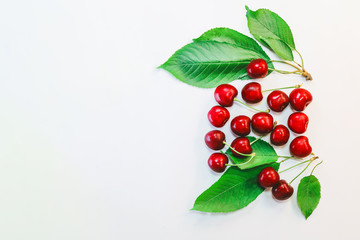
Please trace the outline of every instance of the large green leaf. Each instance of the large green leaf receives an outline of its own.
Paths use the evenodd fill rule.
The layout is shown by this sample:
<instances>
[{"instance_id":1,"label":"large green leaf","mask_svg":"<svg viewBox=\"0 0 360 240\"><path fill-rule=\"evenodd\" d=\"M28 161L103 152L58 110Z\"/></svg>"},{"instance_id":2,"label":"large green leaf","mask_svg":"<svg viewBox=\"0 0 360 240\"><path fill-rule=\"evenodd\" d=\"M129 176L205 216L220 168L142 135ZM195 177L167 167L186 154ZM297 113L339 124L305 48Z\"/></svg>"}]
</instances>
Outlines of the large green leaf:
<instances>
[{"instance_id":1,"label":"large green leaf","mask_svg":"<svg viewBox=\"0 0 360 240\"><path fill-rule=\"evenodd\" d=\"M221 177L221 178L208 189L201 194L196 200L192 210L196 210L204 212L231 212L245 207L259 196L263 192L264 188L260 187L257 181L258 175L262 169L268 166L273 166L277 171L280 165L279 163L273 163L273 164L245 170L241 170L236 167L230 167Z\"/></svg>"},{"instance_id":2,"label":"large green leaf","mask_svg":"<svg viewBox=\"0 0 360 240\"><path fill-rule=\"evenodd\" d=\"M260 139L255 142L255 143L251 145L254 154L255 153L256 154L254 158L250 160L251 157L247 157L241 158L234 156L234 155L229 147L226 151L226 154L228 154L230 158L235 164L240 164L237 166L241 169L247 169L251 168L265 164L276 162L279 158L274 149L269 143ZM250 136L248 138L251 142L255 140L257 138Z\"/></svg>"},{"instance_id":3,"label":"large green leaf","mask_svg":"<svg viewBox=\"0 0 360 240\"><path fill-rule=\"evenodd\" d=\"M214 28L204 33L198 38L193 40L196 42L199 41L212 41L223 42L237 45L242 48L250 50L258 53L262 59L266 60L268 64L268 67L273 69L274 67L272 62L268 55L264 52L260 45L253 39L243 34L242 34L235 30L228 28ZM244 80L249 79L247 75L245 75L240 78ZM273 71L269 70L268 75Z\"/></svg>"},{"instance_id":4,"label":"large green leaf","mask_svg":"<svg viewBox=\"0 0 360 240\"><path fill-rule=\"evenodd\" d=\"M317 178L313 175L309 175L311 176L304 177L300 182L297 193L297 201L300 208L306 219L309 217L317 206L320 200L321 196L321 188L320 183Z\"/></svg>"},{"instance_id":5,"label":"large green leaf","mask_svg":"<svg viewBox=\"0 0 360 240\"><path fill-rule=\"evenodd\" d=\"M232 29L226 28L216 28L209 30L201 35L199 38L193 40L196 42L197 41L211 41L224 42L237 45L245 49L256 52L260 55L262 59L268 61L268 65L272 65L273 64L269 61L271 60L268 55L264 52L260 45L253 39Z\"/></svg>"},{"instance_id":6,"label":"large green leaf","mask_svg":"<svg viewBox=\"0 0 360 240\"><path fill-rule=\"evenodd\" d=\"M279 16L275 13L269 10L265 9L259 9L255 11L250 10L246 5L248 25L251 34L261 43L265 46L271 49L278 55L282 58L286 60L293 60L293 56L292 51L295 50L295 45L292 33L287 23Z\"/></svg>"},{"instance_id":7,"label":"large green leaf","mask_svg":"<svg viewBox=\"0 0 360 240\"><path fill-rule=\"evenodd\" d=\"M166 70L185 83L195 86L205 88L211 88L216 87L221 84L228 83L237 79L249 79L246 70L247 66L251 60L264 57L262 53L251 49L241 47L241 46L224 42L210 41L196 41L185 46L174 53L174 55L169 58L169 60L159 67Z\"/></svg>"}]
</instances>

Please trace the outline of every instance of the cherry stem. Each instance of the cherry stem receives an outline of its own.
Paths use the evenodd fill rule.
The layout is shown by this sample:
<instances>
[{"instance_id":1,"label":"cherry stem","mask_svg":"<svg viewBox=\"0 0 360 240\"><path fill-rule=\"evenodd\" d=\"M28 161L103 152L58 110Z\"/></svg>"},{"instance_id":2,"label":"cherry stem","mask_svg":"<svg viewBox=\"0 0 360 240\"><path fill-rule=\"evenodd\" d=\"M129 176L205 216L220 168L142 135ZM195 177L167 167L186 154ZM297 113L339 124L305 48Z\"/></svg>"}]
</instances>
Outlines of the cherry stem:
<instances>
[{"instance_id":1,"label":"cherry stem","mask_svg":"<svg viewBox=\"0 0 360 240\"><path fill-rule=\"evenodd\" d=\"M278 121L274 121L273 126L272 132L274 130L278 123L276 122Z\"/></svg>"},{"instance_id":2,"label":"cherry stem","mask_svg":"<svg viewBox=\"0 0 360 240\"><path fill-rule=\"evenodd\" d=\"M252 156L251 157L248 161L247 161L243 163L239 164L224 164L227 166L240 166L248 163L256 156L254 155Z\"/></svg>"},{"instance_id":3,"label":"cherry stem","mask_svg":"<svg viewBox=\"0 0 360 240\"><path fill-rule=\"evenodd\" d=\"M251 157L255 156L255 153L247 154L241 153L236 150L232 147L226 142L224 141L222 142L232 150L238 154L244 156Z\"/></svg>"},{"instance_id":4,"label":"cherry stem","mask_svg":"<svg viewBox=\"0 0 360 240\"><path fill-rule=\"evenodd\" d=\"M279 172L280 173L284 172L298 166L308 162L311 162L318 158L319 157L312 157L312 158L299 163L288 168ZM279 163L281 163L289 159L295 157L293 156L280 156L285 158L287 158L283 160Z\"/></svg>"},{"instance_id":5,"label":"cherry stem","mask_svg":"<svg viewBox=\"0 0 360 240\"><path fill-rule=\"evenodd\" d=\"M294 156L277 156L283 158L285 158L278 163L280 163L284 162L292 158L294 158Z\"/></svg>"},{"instance_id":6,"label":"cherry stem","mask_svg":"<svg viewBox=\"0 0 360 240\"><path fill-rule=\"evenodd\" d=\"M289 185L291 185L291 183L303 173L309 166L312 162L310 161L307 165L294 179L290 181Z\"/></svg>"},{"instance_id":7,"label":"cherry stem","mask_svg":"<svg viewBox=\"0 0 360 240\"><path fill-rule=\"evenodd\" d=\"M291 180L289 184L290 186L292 182L297 178L304 172L305 172L305 171L315 159L319 158L318 157L314 157L308 160L309 162L305 168L292 180Z\"/></svg>"},{"instance_id":8,"label":"cherry stem","mask_svg":"<svg viewBox=\"0 0 360 240\"><path fill-rule=\"evenodd\" d=\"M306 161L301 162L288 168L284 170L278 172L281 173L287 171L293 168L308 162L310 162L310 160L306 160Z\"/></svg>"},{"instance_id":9,"label":"cherry stem","mask_svg":"<svg viewBox=\"0 0 360 240\"><path fill-rule=\"evenodd\" d=\"M312 80L312 76L305 70L304 66L304 62L301 54L295 49L295 50L299 55L301 59L302 64L300 64L293 60L292 63L286 61L276 60L271 60L271 62L274 62L283 63L293 67L298 70L296 71L291 72L289 71L280 70L269 68L269 70L275 71L284 74L298 74L303 76L307 79L305 80ZM296 66L297 64L299 66ZM294 64L292 64L293 62ZM296 65L294 65L295 63Z\"/></svg>"},{"instance_id":10,"label":"cherry stem","mask_svg":"<svg viewBox=\"0 0 360 240\"><path fill-rule=\"evenodd\" d=\"M296 85L287 87L277 88L264 90L261 92L265 92L277 90L286 89L299 88L303 85L301 84Z\"/></svg>"},{"instance_id":11,"label":"cherry stem","mask_svg":"<svg viewBox=\"0 0 360 240\"><path fill-rule=\"evenodd\" d=\"M270 70L278 72L282 74L297 74L302 75L302 71L301 70L293 71L277 70L279 69L267 68Z\"/></svg>"},{"instance_id":12,"label":"cherry stem","mask_svg":"<svg viewBox=\"0 0 360 240\"><path fill-rule=\"evenodd\" d=\"M293 60L292 62L299 66L301 69L302 67L302 65Z\"/></svg>"},{"instance_id":13,"label":"cherry stem","mask_svg":"<svg viewBox=\"0 0 360 240\"><path fill-rule=\"evenodd\" d=\"M310 175L313 175L313 173L316 167L322 163L324 161L321 161L321 162L314 166L314 168L312 170Z\"/></svg>"},{"instance_id":14,"label":"cherry stem","mask_svg":"<svg viewBox=\"0 0 360 240\"><path fill-rule=\"evenodd\" d=\"M297 67L297 66L294 65L288 62L279 60L271 60L271 62L275 62L282 63L289 65L299 70L300 71L302 71L302 69ZM302 66L294 61L292 61L296 64L300 66L298 67L302 67Z\"/></svg>"},{"instance_id":15,"label":"cherry stem","mask_svg":"<svg viewBox=\"0 0 360 240\"><path fill-rule=\"evenodd\" d=\"M262 110L257 109L253 107L252 107L249 105L241 101L236 98L234 98L234 101L238 102L256 111L261 112L270 112L270 110L268 109L264 111Z\"/></svg>"},{"instance_id":16,"label":"cherry stem","mask_svg":"<svg viewBox=\"0 0 360 240\"><path fill-rule=\"evenodd\" d=\"M304 67L304 63L302 55L295 49L294 49L299 55L301 59L302 65L301 63L302 67L301 65L303 71L305 71Z\"/></svg>"},{"instance_id":17,"label":"cherry stem","mask_svg":"<svg viewBox=\"0 0 360 240\"><path fill-rule=\"evenodd\" d=\"M264 135L260 137L251 142L250 145L254 144L255 143L259 140L264 137Z\"/></svg>"}]
</instances>

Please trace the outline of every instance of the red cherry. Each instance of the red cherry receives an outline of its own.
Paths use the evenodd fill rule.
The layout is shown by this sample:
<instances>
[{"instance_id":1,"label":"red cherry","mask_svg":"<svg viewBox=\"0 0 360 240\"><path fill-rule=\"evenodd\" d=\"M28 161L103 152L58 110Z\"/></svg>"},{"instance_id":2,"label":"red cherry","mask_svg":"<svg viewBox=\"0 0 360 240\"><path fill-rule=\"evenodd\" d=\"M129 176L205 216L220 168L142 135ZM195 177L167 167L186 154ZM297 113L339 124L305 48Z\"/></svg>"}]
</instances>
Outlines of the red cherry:
<instances>
[{"instance_id":1,"label":"red cherry","mask_svg":"<svg viewBox=\"0 0 360 240\"><path fill-rule=\"evenodd\" d=\"M305 136L299 136L292 140L291 144L290 145L290 150L291 154L297 157L301 157L299 158L305 157L311 154L312 150L312 147L310 146L308 138Z\"/></svg>"},{"instance_id":2,"label":"red cherry","mask_svg":"<svg viewBox=\"0 0 360 240\"><path fill-rule=\"evenodd\" d=\"M293 195L294 190L292 186L291 186L284 180L280 180L272 189L272 193L275 199L280 200L285 200L289 198Z\"/></svg>"},{"instance_id":3,"label":"red cherry","mask_svg":"<svg viewBox=\"0 0 360 240\"><path fill-rule=\"evenodd\" d=\"M238 152L245 154L251 154L252 152L252 147L251 147L249 139L245 137L241 137L234 139L232 143L231 142L231 147L237 151ZM244 157L244 156L237 153L231 149L232 152L234 156L239 157Z\"/></svg>"},{"instance_id":4,"label":"red cherry","mask_svg":"<svg viewBox=\"0 0 360 240\"><path fill-rule=\"evenodd\" d=\"M208 164L209 166L213 171L221 173L222 171L223 173L226 168L226 164L228 163L228 159L226 155L222 153L215 153L211 154L208 160Z\"/></svg>"},{"instance_id":5,"label":"red cherry","mask_svg":"<svg viewBox=\"0 0 360 240\"><path fill-rule=\"evenodd\" d=\"M244 115L242 115L235 117L231 122L231 129L235 134L240 136L243 137L249 134L250 132L250 122L251 122L250 118Z\"/></svg>"},{"instance_id":6,"label":"red cherry","mask_svg":"<svg viewBox=\"0 0 360 240\"><path fill-rule=\"evenodd\" d=\"M230 117L230 113L229 112L226 108L219 106L213 106L208 113L208 119L211 124L216 127L223 127Z\"/></svg>"},{"instance_id":7,"label":"red cherry","mask_svg":"<svg viewBox=\"0 0 360 240\"><path fill-rule=\"evenodd\" d=\"M214 95L215 99L220 105L225 107L229 107L233 105L234 99L238 94L238 93L237 89L233 86L229 84L221 84L223 85L219 85L215 90Z\"/></svg>"},{"instance_id":8,"label":"red cherry","mask_svg":"<svg viewBox=\"0 0 360 240\"><path fill-rule=\"evenodd\" d=\"M258 181L261 186L265 188L269 187L273 187L275 184L279 182L280 178L278 173L274 168L270 167L267 167L263 169L258 176Z\"/></svg>"},{"instance_id":9,"label":"red cherry","mask_svg":"<svg viewBox=\"0 0 360 240\"><path fill-rule=\"evenodd\" d=\"M288 106L289 102L289 98L286 93L283 92L279 90L275 90L270 93L267 98L267 102L270 109L276 112L280 112L282 111Z\"/></svg>"},{"instance_id":10,"label":"red cherry","mask_svg":"<svg viewBox=\"0 0 360 240\"><path fill-rule=\"evenodd\" d=\"M263 97L260 84L256 82L250 82L244 86L241 93L244 100L245 101L249 103L256 103L260 102L263 98Z\"/></svg>"},{"instance_id":11,"label":"red cherry","mask_svg":"<svg viewBox=\"0 0 360 240\"><path fill-rule=\"evenodd\" d=\"M295 112L290 115L288 119L288 125L291 130L296 133L301 134L305 132L307 128L309 122L309 118L308 117L305 113L299 112Z\"/></svg>"},{"instance_id":12,"label":"red cherry","mask_svg":"<svg viewBox=\"0 0 360 240\"><path fill-rule=\"evenodd\" d=\"M283 125L277 125L273 130L271 133L270 138L270 140L273 145L280 146L285 144L288 142L290 135L290 133L287 127Z\"/></svg>"},{"instance_id":13,"label":"red cherry","mask_svg":"<svg viewBox=\"0 0 360 240\"><path fill-rule=\"evenodd\" d=\"M289 94L290 102L291 106L297 111L302 111L311 103L313 98L310 92L305 89L300 88L296 88Z\"/></svg>"},{"instance_id":14,"label":"red cherry","mask_svg":"<svg viewBox=\"0 0 360 240\"><path fill-rule=\"evenodd\" d=\"M211 149L215 150L219 150L221 149L226 145L224 144L225 138L225 134L221 131L218 130L214 130L209 132L205 135L205 142L207 146Z\"/></svg>"},{"instance_id":15,"label":"red cherry","mask_svg":"<svg viewBox=\"0 0 360 240\"><path fill-rule=\"evenodd\" d=\"M268 71L268 67L267 62L263 59L257 59L253 60L248 64L247 69L248 76L251 78L263 78L267 75Z\"/></svg>"},{"instance_id":16,"label":"red cherry","mask_svg":"<svg viewBox=\"0 0 360 240\"><path fill-rule=\"evenodd\" d=\"M251 123L253 130L257 132L262 134L269 133L273 130L273 117L268 113L261 112L253 115L251 122Z\"/></svg>"}]
</instances>

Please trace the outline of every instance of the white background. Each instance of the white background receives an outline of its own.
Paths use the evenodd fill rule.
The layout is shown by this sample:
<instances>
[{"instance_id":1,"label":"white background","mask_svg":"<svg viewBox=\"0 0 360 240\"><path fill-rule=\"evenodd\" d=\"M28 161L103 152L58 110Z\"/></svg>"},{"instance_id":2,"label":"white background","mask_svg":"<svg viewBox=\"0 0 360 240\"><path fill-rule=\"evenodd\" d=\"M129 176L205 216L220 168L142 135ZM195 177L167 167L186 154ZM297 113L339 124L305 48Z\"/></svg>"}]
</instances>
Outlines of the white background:
<instances>
[{"instance_id":1,"label":"white background","mask_svg":"<svg viewBox=\"0 0 360 240\"><path fill-rule=\"evenodd\" d=\"M207 159L211 152L203 142L204 134L212 128L206 118L207 111L214 105L213 90L195 88L178 81L165 71L156 69L176 50L212 27L230 27L248 35L243 1L196 1L192 0L174 1L157 0L149 1L81 0L25 1L13 0L0 2L0 240L112 239L264 239L358 239L360 206L359 181L360 85L359 73L360 35L357 27L360 22L359 5L357 0L250 1L246 3L251 9L268 8L276 12L286 20L292 29L297 47L304 57L307 70L312 73L314 80L303 85L314 95L314 101L305 112L311 117L307 134L314 151L325 162L314 171L322 185L322 200L312 215L306 222L298 208L295 197L285 202L275 202L268 190L246 208L230 214L207 214L189 211L197 196L219 178L219 174L212 173L207 166ZM305 81L299 76L286 76L275 73L261 81L263 89L297 84ZM235 104L230 110L233 116L241 113L254 114ZM289 182L302 168L297 168L281 176ZM286 116L291 112L288 108L283 115L274 115L279 122L286 123ZM229 142L233 139L228 123L224 128ZM238 81L233 84L240 89L245 83ZM276 150L284 154L289 153L286 147ZM256 107L266 108L265 102Z\"/></svg>"}]
</instances>

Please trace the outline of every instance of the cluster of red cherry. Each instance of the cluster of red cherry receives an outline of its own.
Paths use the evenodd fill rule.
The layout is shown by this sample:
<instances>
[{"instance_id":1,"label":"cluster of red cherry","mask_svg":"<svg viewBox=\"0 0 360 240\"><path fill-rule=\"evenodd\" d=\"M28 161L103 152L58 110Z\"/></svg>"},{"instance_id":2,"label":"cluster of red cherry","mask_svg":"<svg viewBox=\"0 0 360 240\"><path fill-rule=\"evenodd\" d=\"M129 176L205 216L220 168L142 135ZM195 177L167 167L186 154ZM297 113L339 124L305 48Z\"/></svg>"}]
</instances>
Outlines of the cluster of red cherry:
<instances>
[{"instance_id":1,"label":"cluster of red cherry","mask_svg":"<svg viewBox=\"0 0 360 240\"><path fill-rule=\"evenodd\" d=\"M221 150L226 144L230 149L234 156L241 158L253 156L250 140L246 136L251 133L251 128L255 132L261 135L265 135L271 133L270 140L273 145L280 146L288 142L290 135L288 128L284 125L277 125L269 111L263 111L256 109L237 99L238 92L236 88L229 84L221 84L215 90L214 97L220 106L213 106L208 113L208 119L211 124L218 128L223 127L230 117L230 112L224 107L231 107L235 101L240 103L260 112L253 115L251 119L247 116L243 115L237 116L231 120L231 129L234 134L238 136L229 146L225 141L225 134L219 130L215 130L208 132L205 136L205 142L208 147L213 150ZM299 85L277 89L261 90L261 85L256 82L250 82L243 87L241 94L244 101L248 103L259 103L263 98L263 92L271 91L267 98L267 103L270 109L275 112L281 112L290 104L292 108L296 111L289 116L288 121L288 127L294 132L300 134L304 133L307 128L309 120L308 116L302 112L312 102L312 97L311 93ZM273 187L273 194L276 199L283 200L289 198L293 192L293 188L284 181L279 179L279 175L274 168L269 167L262 170L258 178L260 186L267 187ZM290 144L290 151L292 156L302 158L312 154L312 149L306 136L297 136ZM266 62L262 59L255 59L248 65L247 72L251 78L258 78L267 76L268 69ZM229 158L223 153L218 152L211 155L208 160L208 164L211 169L216 172L224 172ZM295 88L289 95L278 89L286 89L289 88Z\"/></svg>"}]
</instances>

